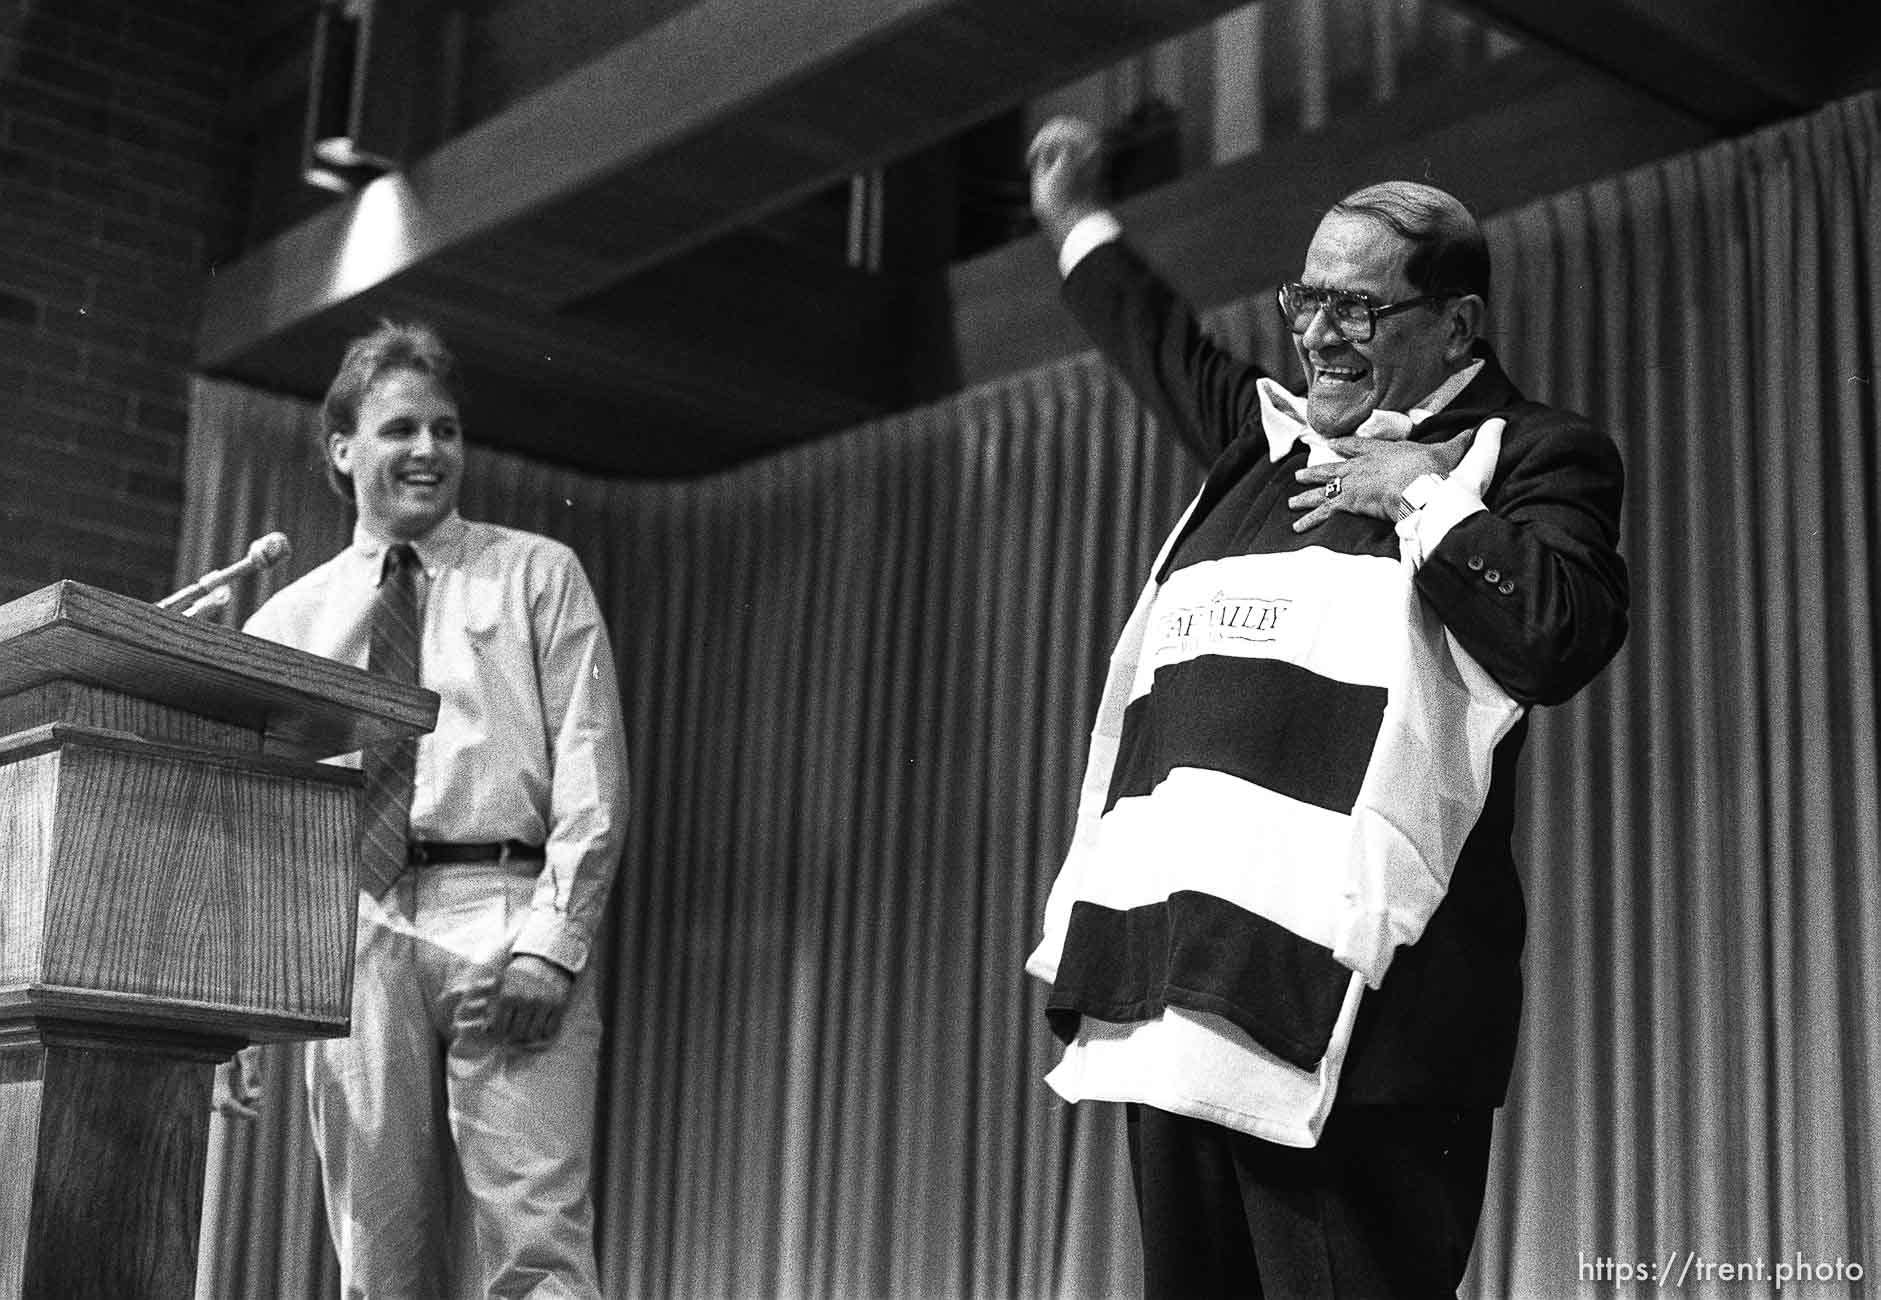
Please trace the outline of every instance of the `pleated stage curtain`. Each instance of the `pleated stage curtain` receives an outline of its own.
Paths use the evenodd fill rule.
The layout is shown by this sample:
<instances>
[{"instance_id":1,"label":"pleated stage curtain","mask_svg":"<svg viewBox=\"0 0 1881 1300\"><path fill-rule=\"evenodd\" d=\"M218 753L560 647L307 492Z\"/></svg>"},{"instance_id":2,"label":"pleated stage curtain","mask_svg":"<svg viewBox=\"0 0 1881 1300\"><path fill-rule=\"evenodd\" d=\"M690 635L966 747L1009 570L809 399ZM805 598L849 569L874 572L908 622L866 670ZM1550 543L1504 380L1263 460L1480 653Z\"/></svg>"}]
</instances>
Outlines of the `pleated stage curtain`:
<instances>
[{"instance_id":1,"label":"pleated stage curtain","mask_svg":"<svg viewBox=\"0 0 1881 1300\"><path fill-rule=\"evenodd\" d=\"M1478 1259L1486 1295L1558 1294L1606 1258L1652 1265L1699 1294L1744 1296L1744 1282L1704 1277L1700 1264L1741 1264L1829 1266L1832 1284L1803 1294L1854 1294L1846 1264L1881 1271L1881 786L1877 781L1878 436L1881 416L1881 99L1868 95L1787 125L1535 204L1496 224L1497 316L1509 369L1534 391L1598 417L1622 437L1629 477L1624 548L1633 572L1636 616L1630 642L1612 670L1570 708L1540 714L1527 755L1528 1004L1515 1095L1503 1121Z\"/></svg>"},{"instance_id":2,"label":"pleated stage curtain","mask_svg":"<svg viewBox=\"0 0 1881 1300\"><path fill-rule=\"evenodd\" d=\"M1088 355L699 481L611 482L478 451L465 484L465 514L546 532L576 547L608 612L623 680L632 767L632 825L600 973L608 1015L597 1181L601 1267L610 1296L1107 1296L1137 1289L1135 1222L1120 1124L1107 1108L1066 1108L1038 1081L1054 1058L1040 993L1021 973L1069 826L1103 664L1158 542L1201 476ZM1881 964L1875 675L1881 259L1878 101L1871 96L1753 137L1606 181L1495 219L1494 336L1511 372L1532 394L1594 414L1620 437L1631 474L1625 545L1637 583L1633 640L1596 688L1539 718L1530 739L1522 852L1532 904L1524 1049L1499 1132L1470 1290L1485 1296L1607 1291L1584 1267L1676 1256L1881 1264L1875 1208ZM199 1291L202 1296L317 1297L334 1289L293 1049L276 1049L263 1121L214 1128ZM308 406L205 380L195 386L182 570L193 576L277 526L295 538L290 578L344 544L347 525L318 475ZM1235 346L1278 367L1285 343L1262 293L1216 318Z\"/></svg>"}]
</instances>

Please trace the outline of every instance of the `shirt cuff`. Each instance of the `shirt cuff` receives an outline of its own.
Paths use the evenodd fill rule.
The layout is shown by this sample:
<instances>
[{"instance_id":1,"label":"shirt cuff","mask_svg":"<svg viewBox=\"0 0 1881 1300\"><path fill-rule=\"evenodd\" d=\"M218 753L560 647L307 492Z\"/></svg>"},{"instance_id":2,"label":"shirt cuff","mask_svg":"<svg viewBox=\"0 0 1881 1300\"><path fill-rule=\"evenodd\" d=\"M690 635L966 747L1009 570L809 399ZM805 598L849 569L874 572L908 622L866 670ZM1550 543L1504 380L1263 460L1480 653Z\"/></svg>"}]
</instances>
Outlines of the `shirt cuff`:
<instances>
[{"instance_id":1,"label":"shirt cuff","mask_svg":"<svg viewBox=\"0 0 1881 1300\"><path fill-rule=\"evenodd\" d=\"M1123 232L1121 224L1110 212L1100 210L1084 217L1074 224L1057 255L1061 278L1068 277L1077 264L1094 249L1121 238Z\"/></svg>"},{"instance_id":2,"label":"shirt cuff","mask_svg":"<svg viewBox=\"0 0 1881 1300\"><path fill-rule=\"evenodd\" d=\"M1484 503L1468 486L1451 478L1445 478L1434 489L1422 509L1410 513L1397 524L1397 531L1413 569L1419 568L1430 553L1456 524L1475 513L1486 510Z\"/></svg>"},{"instance_id":3,"label":"shirt cuff","mask_svg":"<svg viewBox=\"0 0 1881 1300\"><path fill-rule=\"evenodd\" d=\"M591 946L589 936L585 928L553 913L531 911L511 947L510 955L533 955L544 959L578 976L587 964Z\"/></svg>"}]
</instances>

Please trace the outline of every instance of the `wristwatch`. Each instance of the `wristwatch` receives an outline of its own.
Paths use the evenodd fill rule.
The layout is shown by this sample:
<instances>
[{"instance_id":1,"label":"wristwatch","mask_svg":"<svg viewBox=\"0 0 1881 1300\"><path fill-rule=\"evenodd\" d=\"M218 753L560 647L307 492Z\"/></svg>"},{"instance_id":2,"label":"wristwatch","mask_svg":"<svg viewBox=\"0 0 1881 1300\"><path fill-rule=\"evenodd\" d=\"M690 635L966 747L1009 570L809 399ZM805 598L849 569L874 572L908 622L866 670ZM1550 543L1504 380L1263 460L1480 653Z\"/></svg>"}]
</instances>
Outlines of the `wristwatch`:
<instances>
[{"instance_id":1,"label":"wristwatch","mask_svg":"<svg viewBox=\"0 0 1881 1300\"><path fill-rule=\"evenodd\" d=\"M1414 479L1400 494L1396 519L1401 520L1420 510L1427 504L1443 482L1443 478L1433 473L1425 473Z\"/></svg>"}]
</instances>

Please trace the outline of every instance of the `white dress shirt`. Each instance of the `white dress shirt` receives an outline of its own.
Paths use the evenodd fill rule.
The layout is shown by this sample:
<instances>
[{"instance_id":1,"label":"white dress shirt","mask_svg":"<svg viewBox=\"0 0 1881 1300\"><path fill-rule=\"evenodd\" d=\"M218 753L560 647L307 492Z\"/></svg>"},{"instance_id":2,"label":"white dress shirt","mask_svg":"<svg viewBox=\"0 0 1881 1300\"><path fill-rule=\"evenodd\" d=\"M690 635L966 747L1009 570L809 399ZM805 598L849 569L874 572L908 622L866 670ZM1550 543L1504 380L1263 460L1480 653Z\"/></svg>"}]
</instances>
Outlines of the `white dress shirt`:
<instances>
[{"instance_id":1,"label":"white dress shirt","mask_svg":"<svg viewBox=\"0 0 1881 1300\"><path fill-rule=\"evenodd\" d=\"M421 562L422 634L420 684L440 695L438 726L420 741L410 827L412 840L475 842L516 840L545 846L546 860L513 953L537 955L578 974L584 967L623 843L626 789L625 752L618 687L609 641L596 599L573 551L549 537L467 520L454 513L413 544ZM373 608L387 543L357 528L352 546L275 595L245 625L250 633L362 668L367 662Z\"/></svg>"}]
</instances>

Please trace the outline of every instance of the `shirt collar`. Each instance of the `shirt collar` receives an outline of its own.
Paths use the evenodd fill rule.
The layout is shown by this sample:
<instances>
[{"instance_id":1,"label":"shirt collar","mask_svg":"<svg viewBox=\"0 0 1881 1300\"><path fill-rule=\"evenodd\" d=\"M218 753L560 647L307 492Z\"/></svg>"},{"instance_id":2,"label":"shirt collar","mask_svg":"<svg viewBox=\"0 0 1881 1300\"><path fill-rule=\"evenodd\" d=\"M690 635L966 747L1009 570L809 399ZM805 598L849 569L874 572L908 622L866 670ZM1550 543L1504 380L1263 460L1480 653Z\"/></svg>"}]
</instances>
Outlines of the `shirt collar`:
<instances>
[{"instance_id":1,"label":"shirt collar","mask_svg":"<svg viewBox=\"0 0 1881 1300\"><path fill-rule=\"evenodd\" d=\"M460 559L468 525L454 509L429 532L411 543L427 576L433 575L439 567L454 563ZM382 558L391 543L367 531L363 525L356 521L351 549L368 564L375 580L382 571Z\"/></svg>"},{"instance_id":2,"label":"shirt collar","mask_svg":"<svg viewBox=\"0 0 1881 1300\"><path fill-rule=\"evenodd\" d=\"M1268 377L1257 381L1264 432L1268 439L1271 460L1278 462L1291 452L1296 442L1305 440L1312 449L1310 458L1339 459L1325 444L1326 440L1307 426L1305 401ZM1404 439L1416 425L1445 408L1466 389L1486 364L1480 358L1449 377L1408 413L1384 410L1374 411L1355 431L1356 436Z\"/></svg>"}]
</instances>

